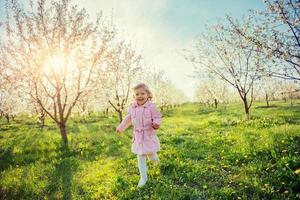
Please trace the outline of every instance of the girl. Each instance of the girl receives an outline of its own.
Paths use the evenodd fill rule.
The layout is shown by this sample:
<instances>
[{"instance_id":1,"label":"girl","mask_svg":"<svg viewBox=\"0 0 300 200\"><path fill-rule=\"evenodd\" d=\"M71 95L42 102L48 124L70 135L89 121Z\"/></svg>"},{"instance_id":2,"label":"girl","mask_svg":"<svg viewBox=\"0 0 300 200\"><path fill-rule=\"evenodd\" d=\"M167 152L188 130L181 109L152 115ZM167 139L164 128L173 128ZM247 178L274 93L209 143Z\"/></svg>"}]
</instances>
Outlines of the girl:
<instances>
[{"instance_id":1,"label":"girl","mask_svg":"<svg viewBox=\"0 0 300 200\"><path fill-rule=\"evenodd\" d=\"M141 83L134 87L134 98L135 100L130 107L128 112L126 116L119 126L116 129L118 133L122 132L131 125L133 125L133 135L132 146L131 151L137 155L139 172L140 172L140 179L138 185L138 187L144 186L147 181L147 170L146 159L147 157L151 160L159 163L159 159L157 153L160 149L160 143L156 134L155 130L160 127L161 119L161 114L157 109L154 103L150 101L152 95L148 87L145 84Z\"/></svg>"}]
</instances>

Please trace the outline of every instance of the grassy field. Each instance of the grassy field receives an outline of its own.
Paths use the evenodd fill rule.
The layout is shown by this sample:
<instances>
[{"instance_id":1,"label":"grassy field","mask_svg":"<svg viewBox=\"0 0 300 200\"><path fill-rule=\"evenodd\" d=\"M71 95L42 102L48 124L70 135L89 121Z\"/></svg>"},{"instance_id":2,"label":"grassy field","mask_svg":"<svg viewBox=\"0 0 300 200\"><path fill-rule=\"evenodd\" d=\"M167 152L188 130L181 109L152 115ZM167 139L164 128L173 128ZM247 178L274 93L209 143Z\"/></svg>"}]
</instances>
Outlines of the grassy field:
<instances>
[{"instance_id":1,"label":"grassy field","mask_svg":"<svg viewBox=\"0 0 300 200\"><path fill-rule=\"evenodd\" d=\"M131 130L120 136L115 133L116 117L105 118L97 115L84 119L75 118L69 122L68 127L70 141L68 147L62 145L61 138L57 129L51 122L46 122L47 126L43 129L37 127L34 120L24 116L20 116L9 125L2 120L0 130L0 199L300 199L300 103L290 107L289 103L273 102L271 108L266 108L263 103L255 103L252 110L252 119L248 121L244 118L242 104L234 104L227 106L222 105L217 109L204 107L194 104L187 104L164 113L163 124L158 133L162 148L159 154L161 161L159 166L148 163L149 169L148 173L149 181L146 186L140 189L136 188L139 177L136 156L130 152L131 136Z\"/></svg>"}]
</instances>

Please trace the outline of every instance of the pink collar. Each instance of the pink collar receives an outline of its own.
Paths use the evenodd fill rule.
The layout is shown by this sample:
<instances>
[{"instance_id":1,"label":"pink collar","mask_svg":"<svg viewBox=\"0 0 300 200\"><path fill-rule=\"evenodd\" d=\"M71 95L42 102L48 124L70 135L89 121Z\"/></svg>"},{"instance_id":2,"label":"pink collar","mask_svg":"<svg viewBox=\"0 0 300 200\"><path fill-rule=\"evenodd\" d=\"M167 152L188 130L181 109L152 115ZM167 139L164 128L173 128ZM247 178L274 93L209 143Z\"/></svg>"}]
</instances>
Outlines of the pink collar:
<instances>
[{"instance_id":1,"label":"pink collar","mask_svg":"<svg viewBox=\"0 0 300 200\"><path fill-rule=\"evenodd\" d=\"M139 104L135 101L133 102L133 106L136 107L141 106L146 107L150 106L151 102L148 100L142 105L137 105Z\"/></svg>"}]
</instances>

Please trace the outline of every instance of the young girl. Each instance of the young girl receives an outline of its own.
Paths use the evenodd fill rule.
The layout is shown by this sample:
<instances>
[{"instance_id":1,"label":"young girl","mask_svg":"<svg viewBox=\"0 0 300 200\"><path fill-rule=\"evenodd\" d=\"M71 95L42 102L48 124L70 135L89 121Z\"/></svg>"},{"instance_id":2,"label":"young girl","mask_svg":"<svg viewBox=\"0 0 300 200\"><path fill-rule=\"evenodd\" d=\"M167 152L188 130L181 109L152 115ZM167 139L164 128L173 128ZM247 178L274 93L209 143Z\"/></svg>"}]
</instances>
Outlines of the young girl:
<instances>
[{"instance_id":1,"label":"young girl","mask_svg":"<svg viewBox=\"0 0 300 200\"><path fill-rule=\"evenodd\" d=\"M128 112L125 118L117 128L117 132L120 133L122 132L131 125L133 125L133 141L131 151L137 155L138 162L138 166L140 173L140 179L138 185L140 187L145 185L147 180L147 170L146 159L147 157L151 160L159 163L159 159L157 153L160 149L160 143L156 134L155 130L159 128L161 121L161 114L157 109L154 103L150 101L152 95L148 87L145 84L141 83L134 87L134 96L135 100L130 107Z\"/></svg>"}]
</instances>

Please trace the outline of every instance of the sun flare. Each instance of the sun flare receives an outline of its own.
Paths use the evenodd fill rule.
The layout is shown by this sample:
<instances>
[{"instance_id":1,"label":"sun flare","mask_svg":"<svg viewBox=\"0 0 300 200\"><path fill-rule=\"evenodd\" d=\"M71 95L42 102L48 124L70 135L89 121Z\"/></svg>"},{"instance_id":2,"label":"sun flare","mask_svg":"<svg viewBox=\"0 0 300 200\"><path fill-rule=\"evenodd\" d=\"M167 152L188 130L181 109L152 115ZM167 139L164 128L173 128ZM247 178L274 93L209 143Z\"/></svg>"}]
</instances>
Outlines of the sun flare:
<instances>
[{"instance_id":1,"label":"sun flare","mask_svg":"<svg viewBox=\"0 0 300 200\"><path fill-rule=\"evenodd\" d=\"M67 63L66 64L66 60L64 56L60 55L54 55L50 57L46 60L44 67L45 72L50 73L58 73L62 72L63 69Z\"/></svg>"}]
</instances>

